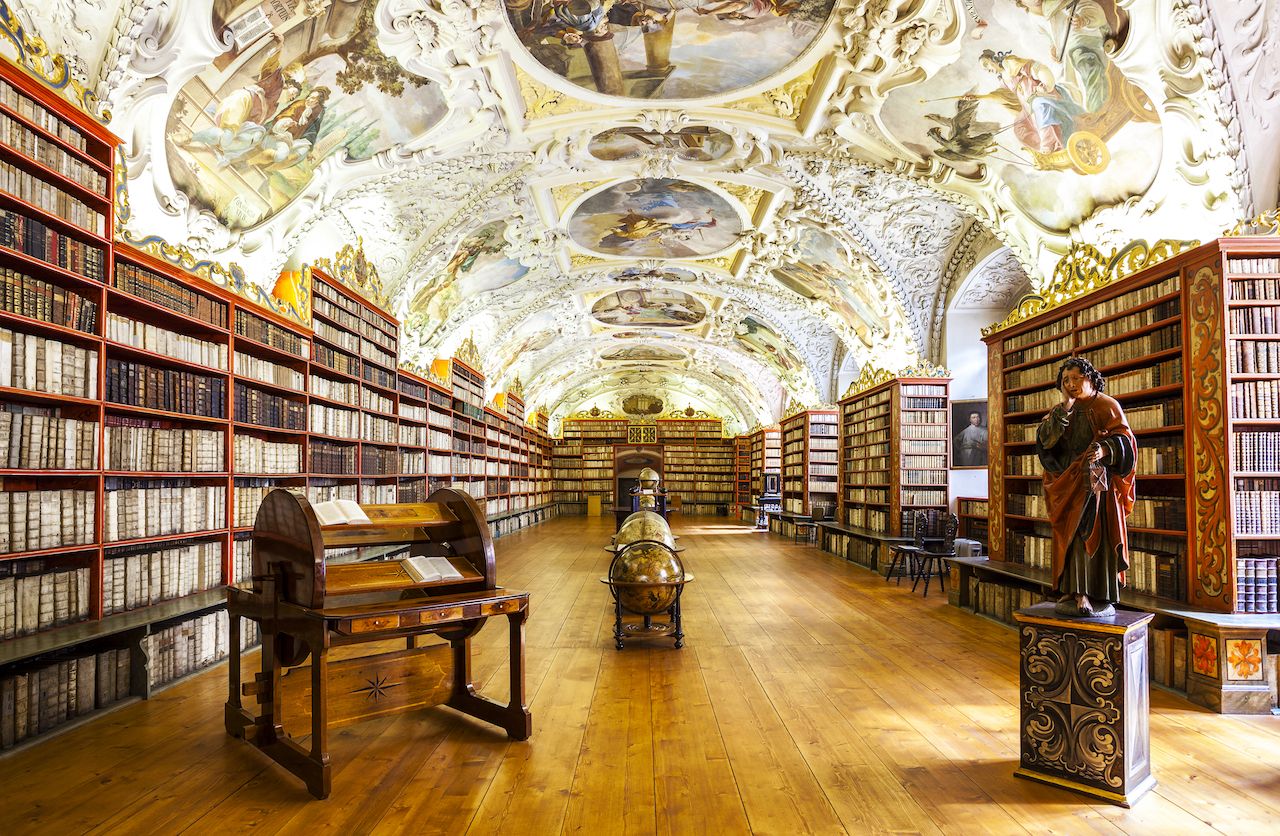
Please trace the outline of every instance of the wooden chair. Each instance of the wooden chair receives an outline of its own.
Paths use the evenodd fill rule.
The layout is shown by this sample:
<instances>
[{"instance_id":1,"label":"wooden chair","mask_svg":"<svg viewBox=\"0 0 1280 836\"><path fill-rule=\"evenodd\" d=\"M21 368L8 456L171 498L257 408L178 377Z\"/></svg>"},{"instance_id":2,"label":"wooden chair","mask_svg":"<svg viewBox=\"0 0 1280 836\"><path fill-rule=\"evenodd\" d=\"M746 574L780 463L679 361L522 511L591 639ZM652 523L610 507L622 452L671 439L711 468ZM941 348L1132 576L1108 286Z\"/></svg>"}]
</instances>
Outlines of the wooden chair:
<instances>
[{"instance_id":1,"label":"wooden chair","mask_svg":"<svg viewBox=\"0 0 1280 836\"><path fill-rule=\"evenodd\" d=\"M922 551L917 557L919 564L913 580L912 592L914 592L921 578L925 581L923 596L927 597L931 578L936 574L939 578L942 590L946 592L946 577L949 571L947 558L956 557L955 542L958 526L958 517L954 514L950 514L943 520L943 540L938 549Z\"/></svg>"},{"instance_id":2,"label":"wooden chair","mask_svg":"<svg viewBox=\"0 0 1280 836\"><path fill-rule=\"evenodd\" d=\"M811 518L793 521L793 543L798 545L801 541L802 533L806 543L815 543L817 539L817 523L831 519L831 511L825 506L816 506Z\"/></svg>"},{"instance_id":3,"label":"wooden chair","mask_svg":"<svg viewBox=\"0 0 1280 836\"><path fill-rule=\"evenodd\" d=\"M918 556L924 552L924 539L928 525L927 516L922 512L916 512L913 517L911 536L913 537L913 544L896 544L889 546L894 557L885 573L886 583L897 569L900 563L903 563L903 568L911 573L912 577L916 577L916 563ZM899 586L901 581L901 573L898 577Z\"/></svg>"}]
</instances>

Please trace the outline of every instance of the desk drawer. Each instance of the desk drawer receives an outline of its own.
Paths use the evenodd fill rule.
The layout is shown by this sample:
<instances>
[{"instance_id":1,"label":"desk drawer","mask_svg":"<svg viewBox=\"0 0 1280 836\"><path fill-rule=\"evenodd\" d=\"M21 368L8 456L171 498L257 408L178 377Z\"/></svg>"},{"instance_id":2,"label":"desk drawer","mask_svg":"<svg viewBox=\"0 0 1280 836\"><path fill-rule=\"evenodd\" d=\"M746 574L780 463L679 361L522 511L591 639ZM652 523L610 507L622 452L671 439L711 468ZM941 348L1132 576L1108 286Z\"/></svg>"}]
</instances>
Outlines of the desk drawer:
<instances>
[{"instance_id":1,"label":"desk drawer","mask_svg":"<svg viewBox=\"0 0 1280 836\"><path fill-rule=\"evenodd\" d=\"M445 624L517 612L521 606L521 600L513 598L414 611L353 618L346 620L339 626L338 631L348 635L360 635L419 627L429 627L435 624Z\"/></svg>"},{"instance_id":2,"label":"desk drawer","mask_svg":"<svg viewBox=\"0 0 1280 836\"><path fill-rule=\"evenodd\" d=\"M354 635L399 629L401 622L401 616L394 614L374 616L362 618L355 618L350 620L350 634Z\"/></svg>"}]
</instances>

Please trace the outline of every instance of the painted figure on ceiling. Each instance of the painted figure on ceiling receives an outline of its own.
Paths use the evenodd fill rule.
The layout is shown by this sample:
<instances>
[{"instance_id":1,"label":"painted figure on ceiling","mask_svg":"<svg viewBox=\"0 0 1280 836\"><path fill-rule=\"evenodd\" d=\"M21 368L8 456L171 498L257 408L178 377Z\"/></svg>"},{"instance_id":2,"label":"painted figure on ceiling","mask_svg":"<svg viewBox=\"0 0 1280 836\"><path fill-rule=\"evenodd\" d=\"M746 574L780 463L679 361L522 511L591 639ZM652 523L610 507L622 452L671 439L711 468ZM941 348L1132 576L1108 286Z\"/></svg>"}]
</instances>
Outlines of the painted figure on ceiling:
<instances>
[{"instance_id":1,"label":"painted figure on ceiling","mask_svg":"<svg viewBox=\"0 0 1280 836\"><path fill-rule=\"evenodd\" d=\"M1051 68L1041 62L1019 56L1010 52L998 52L988 49L981 54L980 63L987 70L997 76L1003 88L986 94L986 98L995 98L1006 107L1019 113L1013 125L1013 133L1026 148L1044 154L1061 150L1065 145L1064 139L1074 130L1076 120L1084 111L1071 97L1067 89L1058 82Z\"/></svg>"}]
</instances>

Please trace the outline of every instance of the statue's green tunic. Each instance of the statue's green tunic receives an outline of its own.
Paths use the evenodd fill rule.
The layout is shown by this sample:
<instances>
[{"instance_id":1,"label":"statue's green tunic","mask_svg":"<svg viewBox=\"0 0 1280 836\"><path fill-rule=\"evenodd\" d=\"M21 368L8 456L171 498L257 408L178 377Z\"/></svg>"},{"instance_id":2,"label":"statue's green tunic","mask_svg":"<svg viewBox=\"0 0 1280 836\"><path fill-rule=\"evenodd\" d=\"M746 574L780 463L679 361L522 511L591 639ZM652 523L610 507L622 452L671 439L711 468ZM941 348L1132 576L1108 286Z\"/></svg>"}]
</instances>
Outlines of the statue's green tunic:
<instances>
[{"instance_id":1,"label":"statue's green tunic","mask_svg":"<svg viewBox=\"0 0 1280 836\"><path fill-rule=\"evenodd\" d=\"M1069 415L1062 405L1056 406L1037 428L1036 451L1043 466L1046 503L1053 531L1053 578L1055 589L1059 594L1084 594L1093 602L1118 602L1120 589L1128 564L1126 518L1133 507L1136 441L1116 400L1099 392L1092 397L1079 400ZM1092 489L1089 463L1084 460L1089 447L1096 442L1102 446L1103 457L1099 463L1107 469L1099 492Z\"/></svg>"}]
</instances>

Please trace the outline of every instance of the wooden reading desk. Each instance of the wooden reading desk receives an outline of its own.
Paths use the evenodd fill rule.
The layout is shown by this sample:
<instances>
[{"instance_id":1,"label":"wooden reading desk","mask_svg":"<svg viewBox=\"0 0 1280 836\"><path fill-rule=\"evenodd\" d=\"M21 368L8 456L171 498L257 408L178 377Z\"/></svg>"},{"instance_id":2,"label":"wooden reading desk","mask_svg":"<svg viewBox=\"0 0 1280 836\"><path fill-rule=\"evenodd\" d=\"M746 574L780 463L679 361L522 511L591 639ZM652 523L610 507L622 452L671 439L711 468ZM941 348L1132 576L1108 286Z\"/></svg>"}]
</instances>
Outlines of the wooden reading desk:
<instances>
[{"instance_id":1,"label":"wooden reading desk","mask_svg":"<svg viewBox=\"0 0 1280 836\"><path fill-rule=\"evenodd\" d=\"M257 515L253 537L253 584L227 588L230 629L229 687L224 719L228 733L247 740L305 782L313 796L325 799L332 791L327 729L369 718L442 704L500 727L514 740L527 740L533 728L524 689L524 626L528 611L528 593L497 588L492 540L481 509L467 493L445 487L434 492L426 503L361 506L373 524L322 526L302 492L280 488L268 494ZM476 694L470 676L470 638L495 614L508 617L510 646L510 703L504 706ZM258 621L262 632L260 670L250 682L240 684L240 617ZM417 583L400 565L401 557L442 556L462 575L461 579ZM403 638L405 648L330 661L331 648ZM285 730L285 720L302 725L311 738L306 749ZM257 697L259 714L242 707L241 695ZM448 642L417 646L417 636L436 635Z\"/></svg>"}]
</instances>

